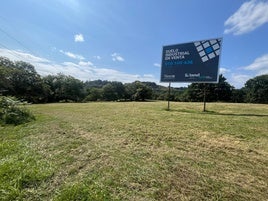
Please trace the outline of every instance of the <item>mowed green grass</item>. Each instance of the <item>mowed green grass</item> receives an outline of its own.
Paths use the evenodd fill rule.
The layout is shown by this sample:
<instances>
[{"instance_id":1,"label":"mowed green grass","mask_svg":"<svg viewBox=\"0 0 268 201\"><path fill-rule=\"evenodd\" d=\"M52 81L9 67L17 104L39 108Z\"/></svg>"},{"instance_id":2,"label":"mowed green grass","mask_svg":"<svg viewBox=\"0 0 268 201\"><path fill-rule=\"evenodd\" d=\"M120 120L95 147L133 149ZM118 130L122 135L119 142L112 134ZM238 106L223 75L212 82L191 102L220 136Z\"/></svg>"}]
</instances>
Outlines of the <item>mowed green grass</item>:
<instances>
[{"instance_id":1,"label":"mowed green grass","mask_svg":"<svg viewBox=\"0 0 268 201\"><path fill-rule=\"evenodd\" d=\"M15 127L11 126L0 127L0 200L147 200L268 200L268 105L212 103L207 104L207 112L202 112L203 107L202 103L171 103L171 111L166 110L167 102L95 102L80 104L58 104L32 105L28 107L36 117L36 121Z\"/></svg>"}]
</instances>

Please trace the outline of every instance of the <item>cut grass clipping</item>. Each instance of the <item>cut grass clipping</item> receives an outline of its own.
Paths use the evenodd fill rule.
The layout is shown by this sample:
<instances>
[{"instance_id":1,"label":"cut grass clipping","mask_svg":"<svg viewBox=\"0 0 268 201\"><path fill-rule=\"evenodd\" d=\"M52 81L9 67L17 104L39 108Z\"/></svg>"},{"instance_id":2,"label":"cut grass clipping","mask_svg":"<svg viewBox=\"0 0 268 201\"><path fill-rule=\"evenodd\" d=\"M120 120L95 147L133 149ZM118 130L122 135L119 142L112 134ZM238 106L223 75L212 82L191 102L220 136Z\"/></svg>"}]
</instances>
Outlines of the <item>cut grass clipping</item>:
<instances>
[{"instance_id":1,"label":"cut grass clipping","mask_svg":"<svg viewBox=\"0 0 268 201\"><path fill-rule=\"evenodd\" d=\"M0 172L0 200L147 200L268 200L267 188L268 174L268 105L211 103L207 104L208 112L202 112L203 103L171 103L171 111L166 111L166 102L153 102L99 103L92 103L76 104L72 103L60 104L32 105L28 106L36 117L36 121L30 122L25 125L0 127L0 147L1 151Z\"/></svg>"}]
</instances>

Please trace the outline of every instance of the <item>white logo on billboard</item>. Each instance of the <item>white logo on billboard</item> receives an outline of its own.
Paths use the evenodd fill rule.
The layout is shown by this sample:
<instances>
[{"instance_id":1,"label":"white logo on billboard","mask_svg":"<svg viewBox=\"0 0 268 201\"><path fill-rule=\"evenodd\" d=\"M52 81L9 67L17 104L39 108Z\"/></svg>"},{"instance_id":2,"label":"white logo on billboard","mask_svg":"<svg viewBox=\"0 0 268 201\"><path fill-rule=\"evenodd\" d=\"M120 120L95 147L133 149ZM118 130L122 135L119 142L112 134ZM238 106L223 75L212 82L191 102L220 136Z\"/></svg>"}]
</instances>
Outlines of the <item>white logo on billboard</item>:
<instances>
[{"instance_id":1,"label":"white logo on billboard","mask_svg":"<svg viewBox=\"0 0 268 201\"><path fill-rule=\"evenodd\" d=\"M209 60L215 58L213 57L219 56L220 53L221 39L214 39L212 40L208 40L196 42L194 44L199 54L202 61L205 62Z\"/></svg>"}]
</instances>

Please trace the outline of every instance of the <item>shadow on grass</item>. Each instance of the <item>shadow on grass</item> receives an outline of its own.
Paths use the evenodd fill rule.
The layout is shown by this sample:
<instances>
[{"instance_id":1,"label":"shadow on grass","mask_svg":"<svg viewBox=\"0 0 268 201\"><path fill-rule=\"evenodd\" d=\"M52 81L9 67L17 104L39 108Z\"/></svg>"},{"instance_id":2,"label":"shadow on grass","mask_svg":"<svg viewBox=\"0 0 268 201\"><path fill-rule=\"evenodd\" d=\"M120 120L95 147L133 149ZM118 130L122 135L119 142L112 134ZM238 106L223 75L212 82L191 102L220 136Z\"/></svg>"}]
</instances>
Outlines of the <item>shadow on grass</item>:
<instances>
[{"instance_id":1,"label":"shadow on grass","mask_svg":"<svg viewBox=\"0 0 268 201\"><path fill-rule=\"evenodd\" d=\"M231 116L246 116L261 117L268 117L268 115L264 114L253 114L245 113L247 114L232 113L222 113L214 111L206 111L202 113L216 115Z\"/></svg>"},{"instance_id":2,"label":"shadow on grass","mask_svg":"<svg viewBox=\"0 0 268 201\"><path fill-rule=\"evenodd\" d=\"M221 113L216 111L212 111L206 110L205 112L198 110L181 109L165 109L166 111L173 112L180 112L193 114L197 114L214 115L231 116L240 116L251 117L249 116L254 117L268 117L268 115L264 114L253 114L245 113L247 114L231 113Z\"/></svg>"}]
</instances>

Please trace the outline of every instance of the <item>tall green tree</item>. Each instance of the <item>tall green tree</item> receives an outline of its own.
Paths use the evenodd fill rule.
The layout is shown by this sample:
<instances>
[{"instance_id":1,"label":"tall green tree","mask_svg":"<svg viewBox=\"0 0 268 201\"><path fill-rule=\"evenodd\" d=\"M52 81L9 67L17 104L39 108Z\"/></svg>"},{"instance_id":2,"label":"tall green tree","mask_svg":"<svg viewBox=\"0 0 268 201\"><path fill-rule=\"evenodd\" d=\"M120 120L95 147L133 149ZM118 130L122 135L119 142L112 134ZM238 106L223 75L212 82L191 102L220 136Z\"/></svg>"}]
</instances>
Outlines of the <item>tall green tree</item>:
<instances>
[{"instance_id":1,"label":"tall green tree","mask_svg":"<svg viewBox=\"0 0 268 201\"><path fill-rule=\"evenodd\" d=\"M125 89L124 85L120 82L111 82L102 87L103 93L103 99L109 101L113 101L123 99L125 98Z\"/></svg>"},{"instance_id":2,"label":"tall green tree","mask_svg":"<svg viewBox=\"0 0 268 201\"><path fill-rule=\"evenodd\" d=\"M15 96L20 99L23 99L30 102L37 103L42 102L46 102L46 98L49 90L47 86L43 82L39 74L35 70L34 66L28 63L22 61L12 62L8 58L0 57L0 88L1 92L5 95L10 95Z\"/></svg>"},{"instance_id":3,"label":"tall green tree","mask_svg":"<svg viewBox=\"0 0 268 201\"><path fill-rule=\"evenodd\" d=\"M14 90L12 81L11 80L14 69L15 71L15 66L14 62L10 61L9 59L4 57L0 57L0 94L1 94L7 95L14 94Z\"/></svg>"},{"instance_id":4,"label":"tall green tree","mask_svg":"<svg viewBox=\"0 0 268 201\"><path fill-rule=\"evenodd\" d=\"M126 90L126 97L131 100L139 101L140 100L144 101L146 99L151 99L152 97L152 88L143 83L139 81L136 81L132 83L125 84Z\"/></svg>"},{"instance_id":5,"label":"tall green tree","mask_svg":"<svg viewBox=\"0 0 268 201\"><path fill-rule=\"evenodd\" d=\"M87 91L87 95L83 101L85 102L90 101L95 101L102 100L103 98L103 94L102 90L103 92L102 88L90 87L92 88L88 88Z\"/></svg>"},{"instance_id":6,"label":"tall green tree","mask_svg":"<svg viewBox=\"0 0 268 201\"><path fill-rule=\"evenodd\" d=\"M226 80L227 80L221 73L219 76L219 82L216 84L215 85L214 92L216 97L215 101L222 101L227 102L231 101L232 95L232 93L234 89L234 87L229 84Z\"/></svg>"},{"instance_id":7,"label":"tall green tree","mask_svg":"<svg viewBox=\"0 0 268 201\"><path fill-rule=\"evenodd\" d=\"M58 74L56 75L49 75L43 78L44 82L48 85L51 91L50 95L49 96L49 102L70 101L78 102L79 101L83 100L85 96L85 92L83 82L71 76L67 76L63 74Z\"/></svg>"},{"instance_id":8,"label":"tall green tree","mask_svg":"<svg viewBox=\"0 0 268 201\"><path fill-rule=\"evenodd\" d=\"M255 78L248 80L245 84L245 88L246 98L246 102L255 103L268 103L268 74L266 74L264 75L256 76Z\"/></svg>"},{"instance_id":9,"label":"tall green tree","mask_svg":"<svg viewBox=\"0 0 268 201\"><path fill-rule=\"evenodd\" d=\"M243 88L239 89L233 89L232 92L231 102L236 103L244 103L245 101L245 95L246 97L245 89Z\"/></svg>"},{"instance_id":10,"label":"tall green tree","mask_svg":"<svg viewBox=\"0 0 268 201\"><path fill-rule=\"evenodd\" d=\"M47 96L49 92L48 88L44 83L40 76L36 71L34 66L29 63L21 61L17 61L19 62L15 62L15 70L13 71L12 80L13 85L14 89L16 92L15 96L28 101L36 103L41 102L46 102Z\"/></svg>"},{"instance_id":11,"label":"tall green tree","mask_svg":"<svg viewBox=\"0 0 268 201\"><path fill-rule=\"evenodd\" d=\"M5 57L1 57L0 55L0 66L9 67L10 68L14 68L15 65L14 62Z\"/></svg>"}]
</instances>

